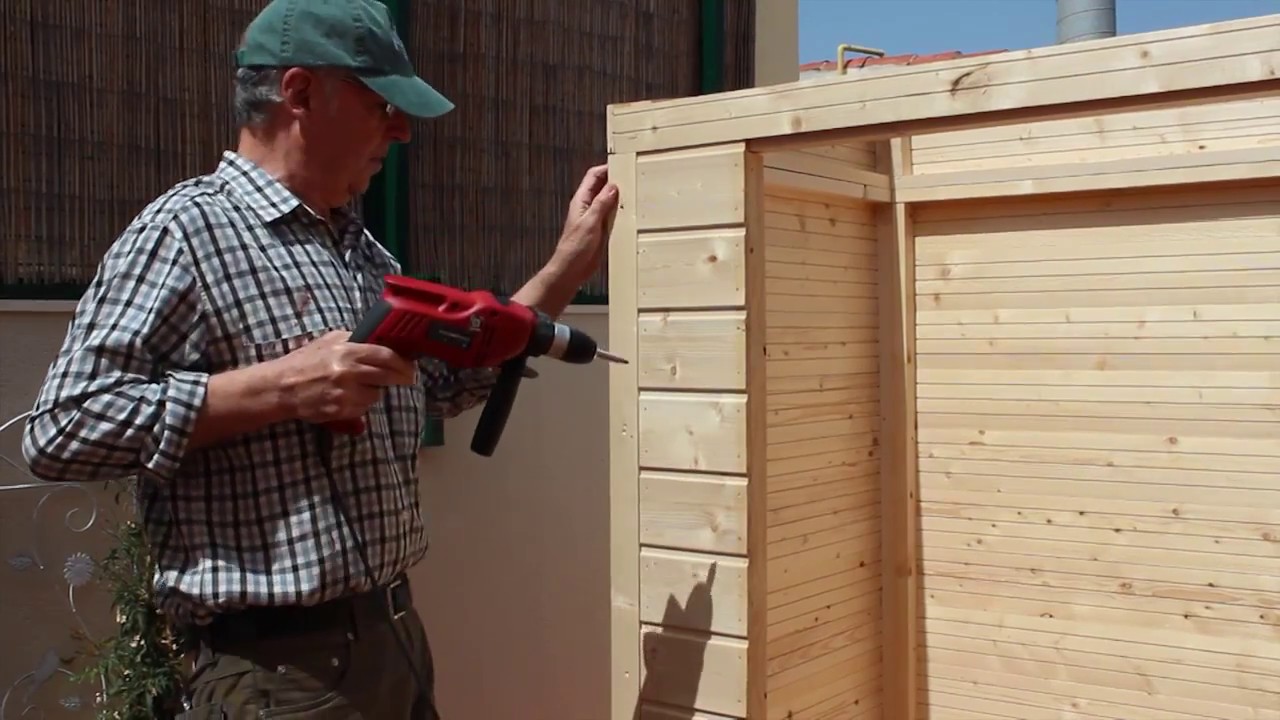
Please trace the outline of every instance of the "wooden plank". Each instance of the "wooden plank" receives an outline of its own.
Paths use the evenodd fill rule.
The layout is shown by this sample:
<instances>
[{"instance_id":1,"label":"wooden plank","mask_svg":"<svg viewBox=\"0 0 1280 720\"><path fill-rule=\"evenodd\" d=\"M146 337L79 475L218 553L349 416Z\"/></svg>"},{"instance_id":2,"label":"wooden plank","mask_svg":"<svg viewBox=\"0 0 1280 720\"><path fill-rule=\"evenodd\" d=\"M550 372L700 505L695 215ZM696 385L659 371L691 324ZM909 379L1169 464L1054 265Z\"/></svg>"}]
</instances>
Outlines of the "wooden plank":
<instances>
[{"instance_id":1,"label":"wooden plank","mask_svg":"<svg viewBox=\"0 0 1280 720\"><path fill-rule=\"evenodd\" d=\"M747 474L747 397L741 394L715 393L686 393L643 391L639 398L640 466L651 469Z\"/></svg>"},{"instance_id":2,"label":"wooden plank","mask_svg":"<svg viewBox=\"0 0 1280 720\"><path fill-rule=\"evenodd\" d=\"M844 706L876 705L881 696L880 687L883 681L877 660L880 650L873 640L848 644L816 659L796 673L794 679L783 673L773 676L779 684L769 689L774 701L766 720L788 720L795 717L804 717L807 709L830 698L845 694L854 694L856 699ZM847 717L844 713L836 717Z\"/></svg>"},{"instance_id":3,"label":"wooden plank","mask_svg":"<svg viewBox=\"0 0 1280 720\"><path fill-rule=\"evenodd\" d=\"M638 396L637 287L637 252L635 155L613 154L608 158L610 179L619 189L619 204L610 238L608 271L610 280L609 347L632 361L628 364L611 364L609 371L610 407L610 440L611 716L614 720L631 718L638 703L641 677L641 649L639 633L639 483Z\"/></svg>"},{"instance_id":4,"label":"wooden plank","mask_svg":"<svg viewBox=\"0 0 1280 720\"><path fill-rule=\"evenodd\" d=\"M736 557L669 549L644 548L641 552L641 621L665 627L747 638L748 589L747 584L748 558ZM694 606L704 607L707 612L694 614L688 610Z\"/></svg>"},{"instance_id":5,"label":"wooden plank","mask_svg":"<svg viewBox=\"0 0 1280 720\"><path fill-rule=\"evenodd\" d=\"M747 717L746 699L748 691L747 644L745 640L683 630L676 627L660 627L646 624L641 627L639 636L644 649L644 667L641 695L643 699L686 709L686 718L690 709L741 718ZM698 603L683 609L687 613L709 613L711 609L706 599L701 599Z\"/></svg>"},{"instance_id":6,"label":"wooden plank","mask_svg":"<svg viewBox=\"0 0 1280 720\"><path fill-rule=\"evenodd\" d=\"M887 202L891 199L889 189L846 180L834 179L781 168L766 168L764 174L765 184L773 189L784 189L819 195L824 195L877 202Z\"/></svg>"},{"instance_id":7,"label":"wooden plank","mask_svg":"<svg viewBox=\"0 0 1280 720\"><path fill-rule=\"evenodd\" d=\"M852 163L848 158L830 152L829 149L819 147L800 150L782 151L762 154L766 171L773 169L803 174L815 177L862 185L885 190L890 190L893 178L886 173L876 169L874 165L865 168ZM766 188L769 184L767 171L766 172Z\"/></svg>"},{"instance_id":8,"label":"wooden plank","mask_svg":"<svg viewBox=\"0 0 1280 720\"><path fill-rule=\"evenodd\" d=\"M986 113L1019 112L1023 121L1059 110L1098 113L1089 103L1113 100L1112 110L1135 108L1165 99L1167 93L1236 87L1238 92L1263 90L1253 83L1276 83L1276 69L1280 61L1280 14L1146 33L1125 35L1087 43L1059 45L882 70L868 76L855 73L819 82L803 82L696 97L626 103L614 107L618 121L611 129L611 150L638 151L763 138L780 138L830 131L843 138L866 137L880 128L913 135L928 128L924 121L946 120L952 129L967 121L972 127ZM833 142L835 137L810 137L808 142Z\"/></svg>"},{"instance_id":9,"label":"wooden plank","mask_svg":"<svg viewBox=\"0 0 1280 720\"><path fill-rule=\"evenodd\" d=\"M1280 177L1280 146L1151 156L1106 161L1008 167L905 176L897 180L894 196L896 201L907 203L1092 191L1114 189L1127 189L1198 183L1273 179Z\"/></svg>"},{"instance_id":10,"label":"wooden plank","mask_svg":"<svg viewBox=\"0 0 1280 720\"><path fill-rule=\"evenodd\" d=\"M648 389L720 390L747 390L746 312L741 309L721 312L641 313L639 320L638 374L641 387Z\"/></svg>"},{"instance_id":11,"label":"wooden plank","mask_svg":"<svg viewBox=\"0 0 1280 720\"><path fill-rule=\"evenodd\" d=\"M740 720L729 716L697 711L692 711L686 708L666 706L646 702L642 704L637 720Z\"/></svg>"},{"instance_id":12,"label":"wooden plank","mask_svg":"<svg viewBox=\"0 0 1280 720\"><path fill-rule=\"evenodd\" d=\"M1114 160L1148 156L1263 147L1280 142L1272 131L1280 117L1280 96L1168 109L1140 111L970 130L947 131L913 136L914 174L979 170L987 168Z\"/></svg>"},{"instance_id":13,"label":"wooden plank","mask_svg":"<svg viewBox=\"0 0 1280 720\"><path fill-rule=\"evenodd\" d=\"M746 481L741 476L721 475L697 475L650 471L641 472L639 493L640 513L640 541L646 545L688 549L698 551L746 556L748 551L747 534L748 523Z\"/></svg>"},{"instance_id":14,"label":"wooden plank","mask_svg":"<svg viewBox=\"0 0 1280 720\"><path fill-rule=\"evenodd\" d=\"M792 150L764 154L764 184L769 192L789 191L801 195L830 195L842 198L884 202L889 202L891 178L886 174L854 165L844 158L819 151Z\"/></svg>"},{"instance_id":15,"label":"wooden plank","mask_svg":"<svg viewBox=\"0 0 1280 720\"><path fill-rule=\"evenodd\" d=\"M869 141L855 141L826 145L812 145L795 151L826 158L836 160L848 167L876 171L878 166L877 160L876 143ZM773 154L766 154L765 158L770 158Z\"/></svg>"},{"instance_id":16,"label":"wooden plank","mask_svg":"<svg viewBox=\"0 0 1280 720\"><path fill-rule=\"evenodd\" d=\"M638 300L640 309L689 309L713 307L741 307L745 301L745 269L744 232L740 227L712 230L678 231L662 233L642 233L638 241Z\"/></svg>"},{"instance_id":17,"label":"wooden plank","mask_svg":"<svg viewBox=\"0 0 1280 720\"><path fill-rule=\"evenodd\" d=\"M1237 655L1215 653L1198 648L1190 652L1149 641L1129 644L1124 641L1108 637L1064 636L1057 643L1051 634L1035 630L993 629L984 635L981 629L969 623L933 617L928 623L940 649L981 649L993 656L1057 663L1068 671L1083 668L1108 673L1107 681L1114 687L1135 686L1149 688L1152 681L1168 687L1162 680L1187 682L1201 693L1213 693L1225 697L1250 698L1261 692L1273 698L1280 692L1280 677L1273 662L1263 667Z\"/></svg>"},{"instance_id":18,"label":"wooden plank","mask_svg":"<svg viewBox=\"0 0 1280 720\"><path fill-rule=\"evenodd\" d=\"M641 155L637 160L637 228L641 231L719 225L743 225L747 210L744 200L745 146L739 143Z\"/></svg>"}]
</instances>

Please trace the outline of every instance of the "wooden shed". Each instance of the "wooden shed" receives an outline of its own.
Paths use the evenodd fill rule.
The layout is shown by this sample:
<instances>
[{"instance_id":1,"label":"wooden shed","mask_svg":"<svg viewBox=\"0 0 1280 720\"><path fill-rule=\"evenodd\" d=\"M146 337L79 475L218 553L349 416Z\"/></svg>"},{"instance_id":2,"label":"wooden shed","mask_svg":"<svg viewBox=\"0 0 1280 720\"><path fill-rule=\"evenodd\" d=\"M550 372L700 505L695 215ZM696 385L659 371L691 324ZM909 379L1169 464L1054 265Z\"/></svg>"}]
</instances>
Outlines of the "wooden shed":
<instances>
[{"instance_id":1,"label":"wooden shed","mask_svg":"<svg viewBox=\"0 0 1280 720\"><path fill-rule=\"evenodd\" d=\"M613 719L891 720L1107 718L1177 720L1280 719L1280 89L1280 14L704 96L610 106L610 173L624 190L610 255L611 346L636 362L611 370Z\"/></svg>"}]
</instances>

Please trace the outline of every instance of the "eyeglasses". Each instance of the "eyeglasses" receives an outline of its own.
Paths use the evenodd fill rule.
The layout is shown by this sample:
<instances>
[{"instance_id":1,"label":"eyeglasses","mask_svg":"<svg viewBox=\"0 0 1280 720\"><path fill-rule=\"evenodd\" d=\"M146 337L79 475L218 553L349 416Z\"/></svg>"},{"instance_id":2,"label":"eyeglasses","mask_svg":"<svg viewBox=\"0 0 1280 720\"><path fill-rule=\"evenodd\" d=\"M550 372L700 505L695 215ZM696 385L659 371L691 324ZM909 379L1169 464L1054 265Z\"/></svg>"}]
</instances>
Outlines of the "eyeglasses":
<instances>
[{"instance_id":1,"label":"eyeglasses","mask_svg":"<svg viewBox=\"0 0 1280 720\"><path fill-rule=\"evenodd\" d=\"M350 75L343 74L339 77L342 81L359 87L363 92L377 96L371 89L357 78ZM394 105L388 102L383 102L382 112L388 120L392 119L400 111Z\"/></svg>"}]
</instances>

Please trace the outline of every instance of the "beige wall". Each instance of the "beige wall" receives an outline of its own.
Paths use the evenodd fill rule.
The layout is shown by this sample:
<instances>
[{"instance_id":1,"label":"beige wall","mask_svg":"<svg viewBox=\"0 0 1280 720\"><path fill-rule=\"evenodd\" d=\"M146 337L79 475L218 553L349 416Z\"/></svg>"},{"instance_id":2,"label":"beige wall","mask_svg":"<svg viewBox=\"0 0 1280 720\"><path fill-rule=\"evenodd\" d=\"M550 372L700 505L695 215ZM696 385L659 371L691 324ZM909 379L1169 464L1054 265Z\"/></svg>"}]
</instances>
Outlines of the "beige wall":
<instances>
[{"instance_id":1,"label":"beige wall","mask_svg":"<svg viewBox=\"0 0 1280 720\"><path fill-rule=\"evenodd\" d=\"M756 5L755 86L778 84L797 81L799 72L798 29L798 0L756 0Z\"/></svg>"},{"instance_id":2,"label":"beige wall","mask_svg":"<svg viewBox=\"0 0 1280 720\"><path fill-rule=\"evenodd\" d=\"M49 488L0 491L0 648L0 704L11 686L15 686L2 713L5 719L21 717L29 705L37 705L47 720L65 717L88 718L92 693L70 683L58 669L57 656L67 657L78 648L70 633L80 627L71 606L72 599L93 633L107 626L109 599L90 585L71 594L63 573L68 559L82 552L98 559L104 551L107 539L99 532L110 523L101 513L92 527L82 533L72 531L84 527L96 507L103 513L110 513L111 499L100 487L83 491L63 485L51 496ZM64 335L70 303L29 303L0 301L0 425L30 409L40 382ZM21 464L20 422L0 434L0 455ZM35 482L7 463L0 462L0 488ZM58 701L77 697L83 707L77 712L65 711Z\"/></svg>"},{"instance_id":3,"label":"beige wall","mask_svg":"<svg viewBox=\"0 0 1280 720\"><path fill-rule=\"evenodd\" d=\"M422 493L433 542L429 557L412 575L418 605L429 629L438 661L439 699L450 718L574 720L605 717L608 700L608 514L607 369L603 365L571 366L548 360L532 361L541 377L525 381L500 445L491 459L473 454L468 447L479 410L446 423L446 446L422 451ZM72 532L62 520L73 509L110 511L113 501L104 493L58 492L32 517L46 489L0 492L0 631L10 652L0 653L0 693L21 682L4 713L16 718L29 703L18 705L33 682L22 677L38 669L49 650L65 657L77 646L68 633L76 624L62 572L66 559L78 551L99 558L107 546L101 520L87 533ZM70 303L0 303L0 388L0 417L5 421L30 409L38 386L63 337L71 308ZM85 711L64 714L57 701L74 693L86 704L90 696L58 674L29 699L50 717L89 717ZM563 319L607 344L607 313L604 307L571 308ZM103 629L109 598L89 587L75 593L76 604L92 630ZM19 425L0 435L0 453L21 464ZM33 481L6 464L0 467L0 487ZM46 569L22 566L28 556L41 560ZM77 527L88 514L71 518Z\"/></svg>"},{"instance_id":4,"label":"beige wall","mask_svg":"<svg viewBox=\"0 0 1280 720\"><path fill-rule=\"evenodd\" d=\"M524 720L604 720L609 710L609 627L608 370L603 364L572 366L549 360L534 360L541 377L524 382L501 444L490 459L471 453L469 445L478 410L446 423L446 446L422 451L423 500L431 530L431 552L411 578L438 661L439 700L446 717ZM603 308L587 308L566 315L565 321L608 343L607 315Z\"/></svg>"}]
</instances>

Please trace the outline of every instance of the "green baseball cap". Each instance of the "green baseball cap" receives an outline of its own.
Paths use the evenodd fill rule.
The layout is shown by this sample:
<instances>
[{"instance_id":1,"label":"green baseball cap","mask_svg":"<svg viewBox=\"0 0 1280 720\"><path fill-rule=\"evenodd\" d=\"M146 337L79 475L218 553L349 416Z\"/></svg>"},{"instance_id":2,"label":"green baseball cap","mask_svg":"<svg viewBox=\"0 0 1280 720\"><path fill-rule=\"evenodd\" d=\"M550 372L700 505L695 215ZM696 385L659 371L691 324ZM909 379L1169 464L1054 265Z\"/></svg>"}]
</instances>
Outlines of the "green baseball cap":
<instances>
[{"instance_id":1,"label":"green baseball cap","mask_svg":"<svg viewBox=\"0 0 1280 720\"><path fill-rule=\"evenodd\" d=\"M332 67L351 69L364 84L401 111L417 117L434 118L454 109L454 104L417 75L397 32L387 7L378 0L271 0L249 25L235 57L239 67Z\"/></svg>"}]
</instances>

